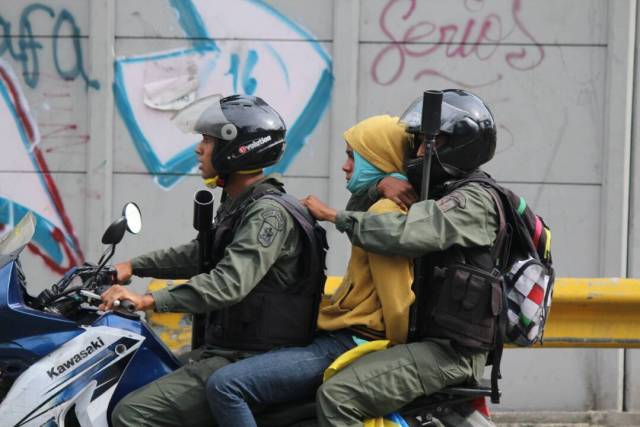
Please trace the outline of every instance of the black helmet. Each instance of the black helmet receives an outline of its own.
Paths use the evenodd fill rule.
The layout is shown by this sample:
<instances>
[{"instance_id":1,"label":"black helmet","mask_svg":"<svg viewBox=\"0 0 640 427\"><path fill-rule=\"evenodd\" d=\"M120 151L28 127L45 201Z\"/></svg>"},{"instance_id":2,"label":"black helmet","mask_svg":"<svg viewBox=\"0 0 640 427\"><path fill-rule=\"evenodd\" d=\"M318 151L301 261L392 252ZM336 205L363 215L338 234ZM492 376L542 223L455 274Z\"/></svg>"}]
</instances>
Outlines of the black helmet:
<instances>
[{"instance_id":1,"label":"black helmet","mask_svg":"<svg viewBox=\"0 0 640 427\"><path fill-rule=\"evenodd\" d=\"M259 97L243 95L235 95L223 98L217 94L197 101L177 113L174 117L175 123L185 131L216 137L216 142L212 155L212 163L218 174L222 176L237 172L260 170L278 162L284 150L286 126L282 118L275 110Z\"/></svg>"},{"instance_id":2,"label":"black helmet","mask_svg":"<svg viewBox=\"0 0 640 427\"><path fill-rule=\"evenodd\" d=\"M472 172L480 166L493 158L496 146L496 126L492 114L484 102L477 96L467 91L456 89L448 89L443 91L440 132L446 136L446 141L434 150L434 162L431 176L436 184L450 178L459 178ZM407 132L416 135L420 135L420 124L422 109L422 96L409 107L399 121L406 125ZM409 168L417 167L417 172L422 172L421 159L415 159L415 153L419 144L415 144L413 153L407 163L407 173L410 174Z\"/></svg>"}]
</instances>

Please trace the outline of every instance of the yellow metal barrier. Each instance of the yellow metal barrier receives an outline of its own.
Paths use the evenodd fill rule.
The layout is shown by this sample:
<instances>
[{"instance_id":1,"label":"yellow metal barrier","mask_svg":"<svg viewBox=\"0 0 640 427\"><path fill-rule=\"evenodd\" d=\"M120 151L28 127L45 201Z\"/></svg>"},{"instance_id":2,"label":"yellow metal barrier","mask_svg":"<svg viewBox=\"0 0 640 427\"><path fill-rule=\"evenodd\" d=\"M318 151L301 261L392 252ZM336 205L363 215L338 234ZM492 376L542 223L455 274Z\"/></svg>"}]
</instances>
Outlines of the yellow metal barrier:
<instances>
[{"instance_id":1,"label":"yellow metal barrier","mask_svg":"<svg viewBox=\"0 0 640 427\"><path fill-rule=\"evenodd\" d=\"M544 334L544 347L595 347L640 348L640 279L590 278L561 278L556 281L550 314Z\"/></svg>"},{"instance_id":2,"label":"yellow metal barrier","mask_svg":"<svg viewBox=\"0 0 640 427\"><path fill-rule=\"evenodd\" d=\"M543 347L600 347L623 348L640 348L640 279L590 278L560 278L556 280L551 312L545 330ZM176 313L148 313L148 321L164 342L173 350L179 353L189 348L191 339L191 323L190 316ZM342 278L338 276L332 276L327 279L324 292L329 295L337 289ZM149 286L149 292L168 285L166 280L153 280ZM173 286L185 281L168 281Z\"/></svg>"}]
</instances>

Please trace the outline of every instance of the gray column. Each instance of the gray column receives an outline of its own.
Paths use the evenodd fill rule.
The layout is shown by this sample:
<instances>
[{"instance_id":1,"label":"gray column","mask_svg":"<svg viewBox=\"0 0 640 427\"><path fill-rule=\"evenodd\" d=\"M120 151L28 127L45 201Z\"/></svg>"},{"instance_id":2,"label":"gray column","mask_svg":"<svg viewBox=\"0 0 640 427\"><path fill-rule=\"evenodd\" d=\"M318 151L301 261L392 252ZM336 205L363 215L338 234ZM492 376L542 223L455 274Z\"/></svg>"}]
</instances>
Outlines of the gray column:
<instances>
[{"instance_id":1,"label":"gray column","mask_svg":"<svg viewBox=\"0 0 640 427\"><path fill-rule=\"evenodd\" d=\"M345 159L345 147L342 135L345 130L356 123L357 117L358 89L358 69L360 0L334 0L333 71L335 80L331 106L331 145L329 157L329 205L338 209L343 209L348 199L349 195L345 187L345 177L340 167ZM327 227L330 249L327 262L329 274L344 274L350 251L350 244L344 235L337 232L334 227Z\"/></svg>"},{"instance_id":2,"label":"gray column","mask_svg":"<svg viewBox=\"0 0 640 427\"><path fill-rule=\"evenodd\" d=\"M633 103L633 121L630 154L631 159L629 188L630 196L630 206L627 261L628 261L627 270L629 277L640 277L640 216L640 185L638 181L640 177L640 151L638 147L640 135L638 127L640 120L640 110L638 106L640 102L640 88L637 83L640 79L640 69L636 66L634 70ZM636 380L640 377L640 349L625 350L624 403L624 409L628 411L640 411L640 382ZM640 44L640 34L636 31L635 45L634 49L637 57ZM636 9L636 26L640 19L640 13Z\"/></svg>"},{"instance_id":3,"label":"gray column","mask_svg":"<svg viewBox=\"0 0 640 427\"><path fill-rule=\"evenodd\" d=\"M102 251L99 241L105 228L112 220L113 149L114 142L113 123L114 104L112 86L115 51L116 2L109 0L91 0L90 5L90 57L91 75L100 82L100 90L90 90L88 94L89 98L89 124L90 140L87 148L86 179L86 208L85 253L88 260L96 261Z\"/></svg>"},{"instance_id":4,"label":"gray column","mask_svg":"<svg viewBox=\"0 0 640 427\"><path fill-rule=\"evenodd\" d=\"M601 273L605 276L627 276L627 256L629 216L629 194L633 83L633 75L635 56L636 18L636 0L617 0L608 2L609 12L607 58L607 84L605 94L606 113L603 146L602 212L601 239ZM624 350L598 350L595 355L597 368L593 372L594 377L595 409L609 409L622 410L624 385Z\"/></svg>"}]
</instances>

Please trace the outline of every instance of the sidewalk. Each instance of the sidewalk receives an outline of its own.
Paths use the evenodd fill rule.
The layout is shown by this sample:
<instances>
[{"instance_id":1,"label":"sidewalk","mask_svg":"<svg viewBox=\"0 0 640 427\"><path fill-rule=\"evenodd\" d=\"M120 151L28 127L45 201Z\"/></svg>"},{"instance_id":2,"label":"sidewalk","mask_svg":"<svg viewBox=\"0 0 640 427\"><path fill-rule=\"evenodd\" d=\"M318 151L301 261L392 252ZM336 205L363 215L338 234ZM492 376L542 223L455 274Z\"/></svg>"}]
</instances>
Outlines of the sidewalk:
<instances>
[{"instance_id":1,"label":"sidewalk","mask_svg":"<svg viewBox=\"0 0 640 427\"><path fill-rule=\"evenodd\" d=\"M612 426L619 427L635 427L640 426L640 412L614 412L590 411L588 412L492 412L492 418L498 427L608 427Z\"/></svg>"}]
</instances>

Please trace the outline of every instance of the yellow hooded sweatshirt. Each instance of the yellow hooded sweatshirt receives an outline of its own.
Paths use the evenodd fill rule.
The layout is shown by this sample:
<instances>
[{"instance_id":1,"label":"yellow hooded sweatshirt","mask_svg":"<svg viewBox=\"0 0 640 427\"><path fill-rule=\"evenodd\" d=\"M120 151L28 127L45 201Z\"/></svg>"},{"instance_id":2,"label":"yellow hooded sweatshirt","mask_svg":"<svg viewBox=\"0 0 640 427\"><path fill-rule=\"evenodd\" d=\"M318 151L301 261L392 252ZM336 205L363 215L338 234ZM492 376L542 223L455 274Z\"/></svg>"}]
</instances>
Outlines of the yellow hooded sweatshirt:
<instances>
[{"instance_id":1,"label":"yellow hooded sweatshirt","mask_svg":"<svg viewBox=\"0 0 640 427\"><path fill-rule=\"evenodd\" d=\"M405 343L407 337L409 309L415 298L411 288L413 277L413 266L411 258L396 256L384 256L364 251L361 247L353 246L346 273L341 284L332 297L328 305L321 308L318 321L319 328L325 330L335 330L350 328L362 335L376 339L385 338L394 343ZM403 172L404 145L407 141L407 136L404 130L398 123L397 117L383 115L369 118L360 122L344 133L344 138L351 148L372 164L385 173ZM387 199L381 199L367 210L373 213L404 212L399 206Z\"/></svg>"}]
</instances>

